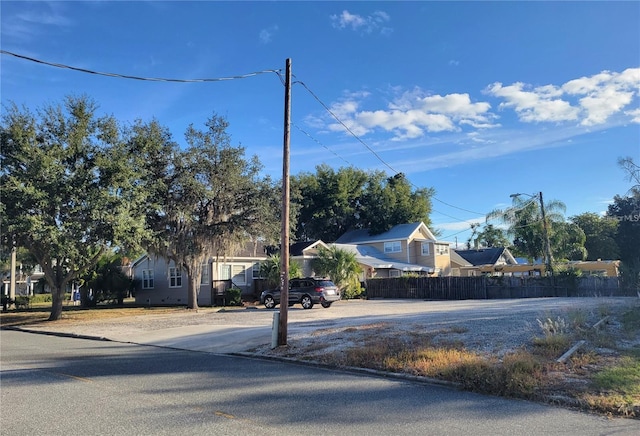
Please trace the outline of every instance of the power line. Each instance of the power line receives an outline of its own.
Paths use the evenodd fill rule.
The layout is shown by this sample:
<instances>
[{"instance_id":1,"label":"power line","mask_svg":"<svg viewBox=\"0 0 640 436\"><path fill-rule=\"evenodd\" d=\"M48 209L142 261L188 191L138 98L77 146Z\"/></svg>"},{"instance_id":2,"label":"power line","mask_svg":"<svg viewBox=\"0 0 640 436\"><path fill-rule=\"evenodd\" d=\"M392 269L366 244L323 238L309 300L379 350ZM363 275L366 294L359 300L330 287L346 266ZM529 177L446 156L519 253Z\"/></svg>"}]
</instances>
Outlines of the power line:
<instances>
[{"instance_id":1,"label":"power line","mask_svg":"<svg viewBox=\"0 0 640 436\"><path fill-rule=\"evenodd\" d=\"M19 54L4 50L0 50L0 53L12 56L21 59L53 67L72 70L89 74L118 78L145 81L163 82L186 83L197 83L227 81L247 78L267 73L275 73L282 82L281 69L273 69L263 70L245 74L225 77L211 78L182 79L174 78L143 77L109 72L103 72L57 63L47 61ZM360 143L380 161L383 165L396 174L400 173L389 164L376 152L358 136L341 120L337 116L303 81L297 81L293 84L299 84L304 87L321 106ZM301 132L342 160L351 165L347 160L312 137L309 133L292 123ZM433 199L449 207L470 213L480 215L484 214L456 206L432 196ZM465 221L433 209L432 211L460 221ZM414 188L419 189L419 187L409 181Z\"/></svg>"},{"instance_id":2,"label":"power line","mask_svg":"<svg viewBox=\"0 0 640 436\"><path fill-rule=\"evenodd\" d=\"M394 173L398 173L398 171L393 168L386 162L370 147L361 139L343 122L337 117L325 103L321 101L317 95L310 90L304 82L300 81L296 81L294 84L298 83L303 86L326 111L340 124L359 142L369 150L382 164L388 168Z\"/></svg>"},{"instance_id":3,"label":"power line","mask_svg":"<svg viewBox=\"0 0 640 436\"><path fill-rule=\"evenodd\" d=\"M336 152L320 142L310 134L298 126L294 123L291 124L312 140L346 163L348 165L353 167L354 165L352 164L343 157ZM432 208L431 211L439 214L453 219L457 221L464 222L465 220L453 216L437 210ZM457 208L456 207L434 197L431 197L438 201L451 207ZM482 214L471 211L465 209L459 208L458 209L477 214L482 215ZM410 182L413 187L418 188L417 186Z\"/></svg>"},{"instance_id":4,"label":"power line","mask_svg":"<svg viewBox=\"0 0 640 436\"><path fill-rule=\"evenodd\" d=\"M108 72L101 72L58 63L50 62L18 54L4 50L0 50L0 53L5 54L33 62L59 68L68 69L80 72L97 75L111 77L144 81L167 82L190 83L215 82L242 79L266 73L274 73L278 74L281 70L277 69L273 70L263 70L245 74L226 77L210 78L183 79L167 78L142 77Z\"/></svg>"},{"instance_id":5,"label":"power line","mask_svg":"<svg viewBox=\"0 0 640 436\"><path fill-rule=\"evenodd\" d=\"M333 150L323 144L307 132L294 123L290 123L302 133L334 155L343 161L348 165L351 166L355 166L338 154Z\"/></svg>"},{"instance_id":6,"label":"power line","mask_svg":"<svg viewBox=\"0 0 640 436\"><path fill-rule=\"evenodd\" d=\"M532 198L527 201L518 207L507 209L513 212L517 212L524 209L533 203L537 203L537 198ZM469 231L471 229L465 229L449 235L442 238L446 239L459 234ZM529 227L537 224L537 222L535 222L522 226L518 226L512 228L517 229ZM489 223L490 221L494 221L501 218L497 216L492 218L485 220L485 224Z\"/></svg>"},{"instance_id":7,"label":"power line","mask_svg":"<svg viewBox=\"0 0 640 436\"><path fill-rule=\"evenodd\" d=\"M380 162L394 173L400 173L396 170L358 136L341 120L337 116L312 90L302 81L297 81L293 84L299 84L304 87L321 106L360 143L368 149ZM453 205L437 198L438 197L432 196L435 200L452 208L479 215L487 215L482 213L473 211ZM409 183L417 189L420 188L411 182ZM449 216L444 214L442 215Z\"/></svg>"}]
</instances>

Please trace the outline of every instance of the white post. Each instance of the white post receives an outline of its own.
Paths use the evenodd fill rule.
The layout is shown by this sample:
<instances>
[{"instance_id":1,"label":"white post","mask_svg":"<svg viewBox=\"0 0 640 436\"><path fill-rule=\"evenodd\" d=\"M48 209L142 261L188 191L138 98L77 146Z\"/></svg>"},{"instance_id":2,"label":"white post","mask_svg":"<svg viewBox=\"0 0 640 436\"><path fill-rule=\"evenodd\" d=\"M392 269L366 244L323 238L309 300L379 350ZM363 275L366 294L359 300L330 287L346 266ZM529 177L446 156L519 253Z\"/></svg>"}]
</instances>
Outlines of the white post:
<instances>
[{"instance_id":1,"label":"white post","mask_svg":"<svg viewBox=\"0 0 640 436\"><path fill-rule=\"evenodd\" d=\"M272 334L271 349L277 348L278 344L278 335L279 327L280 313L278 312L274 312L273 314L272 329Z\"/></svg>"}]
</instances>

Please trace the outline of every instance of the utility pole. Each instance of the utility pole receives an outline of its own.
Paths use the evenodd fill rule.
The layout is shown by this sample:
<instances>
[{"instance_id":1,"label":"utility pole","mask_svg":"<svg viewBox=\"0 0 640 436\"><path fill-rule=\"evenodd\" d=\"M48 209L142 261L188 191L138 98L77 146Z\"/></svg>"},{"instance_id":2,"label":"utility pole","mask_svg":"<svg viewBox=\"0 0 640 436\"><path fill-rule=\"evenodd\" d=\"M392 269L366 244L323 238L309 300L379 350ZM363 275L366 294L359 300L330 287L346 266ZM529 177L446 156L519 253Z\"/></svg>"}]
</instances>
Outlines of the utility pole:
<instances>
[{"instance_id":1,"label":"utility pole","mask_svg":"<svg viewBox=\"0 0 640 436\"><path fill-rule=\"evenodd\" d=\"M539 199L541 208L541 212L543 223L543 228L545 243L546 270L549 275L553 275L552 258L551 248L550 243L548 225L546 218L542 192L540 190L539 195Z\"/></svg>"},{"instance_id":2,"label":"utility pole","mask_svg":"<svg viewBox=\"0 0 640 436\"><path fill-rule=\"evenodd\" d=\"M290 196L289 163L290 157L290 126L291 86L291 58L286 59L285 84L284 119L283 169L282 186L282 212L281 245L280 249L281 259L281 274L280 309L279 326L277 338L277 342L278 346L287 345L288 305L289 275L289 220L290 208L289 206Z\"/></svg>"},{"instance_id":3,"label":"utility pole","mask_svg":"<svg viewBox=\"0 0 640 436\"><path fill-rule=\"evenodd\" d=\"M543 195L541 191L536 195L516 193L518 194L511 194L510 197L513 198L517 197L521 195L525 195L533 199L537 199L540 203L542 222L543 220L543 233L545 248L545 265L546 273L553 276L553 270L552 261L553 261L550 242L549 236L549 232L548 223L546 219L546 215L544 206Z\"/></svg>"}]
</instances>

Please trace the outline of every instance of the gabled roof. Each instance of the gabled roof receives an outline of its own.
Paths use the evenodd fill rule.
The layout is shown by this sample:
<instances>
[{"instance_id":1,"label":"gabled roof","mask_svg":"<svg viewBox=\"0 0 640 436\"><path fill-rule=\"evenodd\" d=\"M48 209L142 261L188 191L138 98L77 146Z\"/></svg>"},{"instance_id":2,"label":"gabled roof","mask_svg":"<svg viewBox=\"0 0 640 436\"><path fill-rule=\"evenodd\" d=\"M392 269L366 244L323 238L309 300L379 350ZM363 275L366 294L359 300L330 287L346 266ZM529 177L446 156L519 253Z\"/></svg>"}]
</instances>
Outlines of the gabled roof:
<instances>
[{"instance_id":1,"label":"gabled roof","mask_svg":"<svg viewBox=\"0 0 640 436\"><path fill-rule=\"evenodd\" d=\"M504 255L508 264L516 264L517 262L508 249L501 247L493 247L487 248L465 250L453 250L465 260L474 266L487 265L495 265L502 255Z\"/></svg>"},{"instance_id":2,"label":"gabled roof","mask_svg":"<svg viewBox=\"0 0 640 436\"><path fill-rule=\"evenodd\" d=\"M421 230L426 235L427 239L435 241L436 238L423 222L414 222L416 223L401 224L394 226L389 231L376 235L370 235L368 229L361 229L349 231L344 234L337 239L335 243L342 244L357 244L378 242L404 240L409 240L416 237Z\"/></svg>"},{"instance_id":3,"label":"gabled roof","mask_svg":"<svg viewBox=\"0 0 640 436\"><path fill-rule=\"evenodd\" d=\"M226 255L226 259L264 259L267 255L267 248L262 241L246 241L236 247L233 251ZM145 253L139 257L139 258L132 262L131 267L136 268L143 260L154 258L156 259L164 257L157 255L152 255Z\"/></svg>"},{"instance_id":4,"label":"gabled roof","mask_svg":"<svg viewBox=\"0 0 640 436\"><path fill-rule=\"evenodd\" d=\"M325 248L328 248L326 244L321 240L311 241L297 242L291 245L289 252L291 257L298 256L305 256L305 251L321 246Z\"/></svg>"},{"instance_id":5,"label":"gabled roof","mask_svg":"<svg viewBox=\"0 0 640 436\"><path fill-rule=\"evenodd\" d=\"M343 244L335 243L334 246L344 250L355 254L358 263L377 269L395 269L407 272L416 272L420 271L427 272L434 272L433 268L426 266L401 262L387 257L380 251L370 246L350 244Z\"/></svg>"},{"instance_id":6,"label":"gabled roof","mask_svg":"<svg viewBox=\"0 0 640 436\"><path fill-rule=\"evenodd\" d=\"M467 267L474 266L455 251L454 249L450 250L450 259L452 264L456 264L461 266L462 267Z\"/></svg>"}]
</instances>

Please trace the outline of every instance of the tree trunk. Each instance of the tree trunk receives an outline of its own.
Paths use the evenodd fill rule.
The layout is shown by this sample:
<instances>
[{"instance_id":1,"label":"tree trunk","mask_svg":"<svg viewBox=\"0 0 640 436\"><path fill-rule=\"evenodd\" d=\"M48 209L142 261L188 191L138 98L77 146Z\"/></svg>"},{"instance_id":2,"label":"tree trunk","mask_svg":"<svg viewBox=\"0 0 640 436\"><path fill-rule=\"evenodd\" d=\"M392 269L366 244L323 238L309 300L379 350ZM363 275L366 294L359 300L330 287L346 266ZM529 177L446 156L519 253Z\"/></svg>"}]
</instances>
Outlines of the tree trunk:
<instances>
[{"instance_id":1,"label":"tree trunk","mask_svg":"<svg viewBox=\"0 0 640 436\"><path fill-rule=\"evenodd\" d=\"M200 277L196 275L196 278L189 274L188 279L188 300L187 309L197 310L199 308L197 299L200 279Z\"/></svg>"},{"instance_id":2,"label":"tree trunk","mask_svg":"<svg viewBox=\"0 0 640 436\"><path fill-rule=\"evenodd\" d=\"M48 321L55 321L60 319L62 315L63 304L65 295L64 291L65 287L61 286L53 289L52 294L52 309Z\"/></svg>"}]
</instances>

